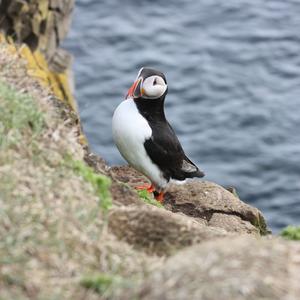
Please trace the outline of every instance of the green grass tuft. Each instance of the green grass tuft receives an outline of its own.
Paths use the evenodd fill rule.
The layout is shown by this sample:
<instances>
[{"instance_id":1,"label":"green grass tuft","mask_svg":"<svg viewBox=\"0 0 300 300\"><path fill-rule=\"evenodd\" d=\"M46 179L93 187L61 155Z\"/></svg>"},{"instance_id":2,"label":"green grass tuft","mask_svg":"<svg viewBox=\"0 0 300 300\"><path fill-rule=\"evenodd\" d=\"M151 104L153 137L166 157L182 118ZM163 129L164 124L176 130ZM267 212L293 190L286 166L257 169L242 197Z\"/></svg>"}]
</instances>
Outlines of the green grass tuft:
<instances>
[{"instance_id":1,"label":"green grass tuft","mask_svg":"<svg viewBox=\"0 0 300 300\"><path fill-rule=\"evenodd\" d=\"M84 277L80 282L80 284L84 287L88 289L90 289L100 294L103 294L107 292L112 286L115 280L116 279L112 276L105 274L99 274L97 275Z\"/></svg>"},{"instance_id":2,"label":"green grass tuft","mask_svg":"<svg viewBox=\"0 0 300 300\"><path fill-rule=\"evenodd\" d=\"M83 277L80 282L81 286L82 286L87 289L92 290L97 293L105 297L108 297L114 293L116 293L116 290L121 287L126 287L131 285L130 281L120 276L116 275L111 275L103 273L100 273L95 275Z\"/></svg>"},{"instance_id":3,"label":"green grass tuft","mask_svg":"<svg viewBox=\"0 0 300 300\"><path fill-rule=\"evenodd\" d=\"M24 95L5 84L0 81L0 99L1 97L0 106L0 149L5 149L11 146L19 144L22 140L24 135L29 134L33 139L40 134L45 124L42 112L38 108L33 98L27 95Z\"/></svg>"},{"instance_id":4,"label":"green grass tuft","mask_svg":"<svg viewBox=\"0 0 300 300\"><path fill-rule=\"evenodd\" d=\"M107 176L95 173L93 169L85 164L83 161L77 161L71 160L71 162L73 169L78 175L82 176L83 179L91 184L95 190L97 195L100 199L100 206L104 212L107 212L112 206L112 200L109 188L110 188L111 184L111 180Z\"/></svg>"},{"instance_id":5,"label":"green grass tuft","mask_svg":"<svg viewBox=\"0 0 300 300\"><path fill-rule=\"evenodd\" d=\"M160 208L163 208L164 207L161 203L154 199L150 197L150 195L147 190L139 190L137 191L139 196L143 202L156 206Z\"/></svg>"},{"instance_id":6,"label":"green grass tuft","mask_svg":"<svg viewBox=\"0 0 300 300\"><path fill-rule=\"evenodd\" d=\"M86 289L91 290L100 295L105 299L110 299L115 297L112 296L117 296L117 299L121 299L121 296L125 288L126 289L133 289L139 279L135 277L130 276L125 278L125 277L118 275L113 275L105 273L99 273L92 275L84 276L80 281L80 285Z\"/></svg>"},{"instance_id":7,"label":"green grass tuft","mask_svg":"<svg viewBox=\"0 0 300 300\"><path fill-rule=\"evenodd\" d=\"M280 234L280 235L286 239L291 240L300 240L300 226L288 226L282 230Z\"/></svg>"}]
</instances>

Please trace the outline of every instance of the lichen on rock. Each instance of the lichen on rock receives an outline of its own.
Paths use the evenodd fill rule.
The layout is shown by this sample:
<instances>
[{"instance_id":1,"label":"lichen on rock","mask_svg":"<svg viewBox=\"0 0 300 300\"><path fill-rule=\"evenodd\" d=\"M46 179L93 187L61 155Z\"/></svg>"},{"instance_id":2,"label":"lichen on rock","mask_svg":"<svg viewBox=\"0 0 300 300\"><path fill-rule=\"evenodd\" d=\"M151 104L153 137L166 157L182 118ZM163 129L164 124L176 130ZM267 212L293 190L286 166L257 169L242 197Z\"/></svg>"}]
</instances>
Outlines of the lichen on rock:
<instances>
[{"instance_id":1,"label":"lichen on rock","mask_svg":"<svg viewBox=\"0 0 300 300\"><path fill-rule=\"evenodd\" d=\"M26 44L34 52L37 50L42 53L50 64L55 56L60 51L59 46L66 36L69 30L72 14L74 7L74 0L12 0L2 0L0 3L0 16L1 22L0 26L6 35L11 36L17 44ZM65 68L69 67L68 64L68 59L64 59Z\"/></svg>"}]
</instances>

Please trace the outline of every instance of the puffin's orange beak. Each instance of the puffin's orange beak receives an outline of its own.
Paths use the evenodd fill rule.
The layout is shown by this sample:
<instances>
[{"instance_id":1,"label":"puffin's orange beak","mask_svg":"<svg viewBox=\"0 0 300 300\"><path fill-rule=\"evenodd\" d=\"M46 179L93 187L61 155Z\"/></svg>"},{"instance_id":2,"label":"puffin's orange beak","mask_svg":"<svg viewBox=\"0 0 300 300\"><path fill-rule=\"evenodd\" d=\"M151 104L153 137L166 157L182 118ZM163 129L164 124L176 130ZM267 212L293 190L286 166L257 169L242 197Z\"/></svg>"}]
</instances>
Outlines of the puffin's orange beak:
<instances>
[{"instance_id":1,"label":"puffin's orange beak","mask_svg":"<svg viewBox=\"0 0 300 300\"><path fill-rule=\"evenodd\" d=\"M143 80L141 79L143 78L139 78L139 79L135 81L128 91L127 96L126 94L126 99L131 98L138 98L142 96L142 91L141 84Z\"/></svg>"}]
</instances>

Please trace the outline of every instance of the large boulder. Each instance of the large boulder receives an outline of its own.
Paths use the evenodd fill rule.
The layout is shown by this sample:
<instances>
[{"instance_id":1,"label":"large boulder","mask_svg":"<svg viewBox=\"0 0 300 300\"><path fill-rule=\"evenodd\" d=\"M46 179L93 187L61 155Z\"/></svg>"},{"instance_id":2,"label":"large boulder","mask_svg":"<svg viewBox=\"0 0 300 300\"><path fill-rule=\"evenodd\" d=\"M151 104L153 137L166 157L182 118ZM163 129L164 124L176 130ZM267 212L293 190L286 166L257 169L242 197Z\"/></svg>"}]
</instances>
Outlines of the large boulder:
<instances>
[{"instance_id":1,"label":"large boulder","mask_svg":"<svg viewBox=\"0 0 300 300\"><path fill-rule=\"evenodd\" d=\"M211 182L197 180L193 180L181 185L171 185L165 196L165 200L164 205L166 209L176 213L182 213L192 218L198 222L207 226L218 227L232 233L242 234L244 233L248 234L261 235L268 233L266 223L262 214L259 210L245 203L238 198L236 194L229 191L219 185ZM118 166L110 168L110 174L117 180L133 187L150 182L144 176L129 166Z\"/></svg>"},{"instance_id":2,"label":"large boulder","mask_svg":"<svg viewBox=\"0 0 300 300\"><path fill-rule=\"evenodd\" d=\"M166 263L150 275L134 295L130 295L128 299L153 300L180 300L184 299L195 300L201 299L210 300L220 299L267 300L294 300L299 299L300 293L299 277L300 273L300 243L283 241L278 239L258 239L245 237L227 238L221 239L191 247L168 259Z\"/></svg>"},{"instance_id":3,"label":"large boulder","mask_svg":"<svg viewBox=\"0 0 300 300\"><path fill-rule=\"evenodd\" d=\"M165 205L171 210L175 212L180 211L192 217L203 219L207 222L208 226L214 226L223 228L230 232L247 233L254 233L267 234L267 228L266 223L262 214L257 208L248 205L239 199L236 194L230 192L219 185L212 182L196 180L192 180L183 185L171 185L167 194L166 193Z\"/></svg>"},{"instance_id":4,"label":"large boulder","mask_svg":"<svg viewBox=\"0 0 300 300\"><path fill-rule=\"evenodd\" d=\"M138 249L140 249L151 255L170 255L179 250L190 245L217 238L227 236L226 231L220 228L209 227L194 220L184 215L176 214L161 208L147 205L136 207L136 206L116 208L112 210L109 216L109 228L118 238L124 240Z\"/></svg>"}]
</instances>

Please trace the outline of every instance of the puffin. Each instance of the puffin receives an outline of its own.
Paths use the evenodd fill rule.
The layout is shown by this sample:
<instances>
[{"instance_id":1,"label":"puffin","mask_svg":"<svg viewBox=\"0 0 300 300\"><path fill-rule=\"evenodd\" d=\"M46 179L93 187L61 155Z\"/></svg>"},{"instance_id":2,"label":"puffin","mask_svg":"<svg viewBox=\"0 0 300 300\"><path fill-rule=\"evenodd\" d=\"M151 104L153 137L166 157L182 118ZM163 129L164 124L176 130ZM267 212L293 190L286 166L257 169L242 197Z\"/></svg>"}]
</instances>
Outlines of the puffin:
<instances>
[{"instance_id":1,"label":"puffin","mask_svg":"<svg viewBox=\"0 0 300 300\"><path fill-rule=\"evenodd\" d=\"M166 118L164 110L164 103L168 91L168 87L165 75L161 71L146 67L142 67L139 72L136 79L130 88L124 101L121 102L115 110L112 119L112 131L114 141L119 151L125 160L135 169L142 173L151 181L151 185L144 185L136 187L136 189L146 189L149 193L153 192L157 201L163 203L164 199L164 195L170 183L184 183L188 178L201 177L205 175L186 155L173 129Z\"/></svg>"}]
</instances>

